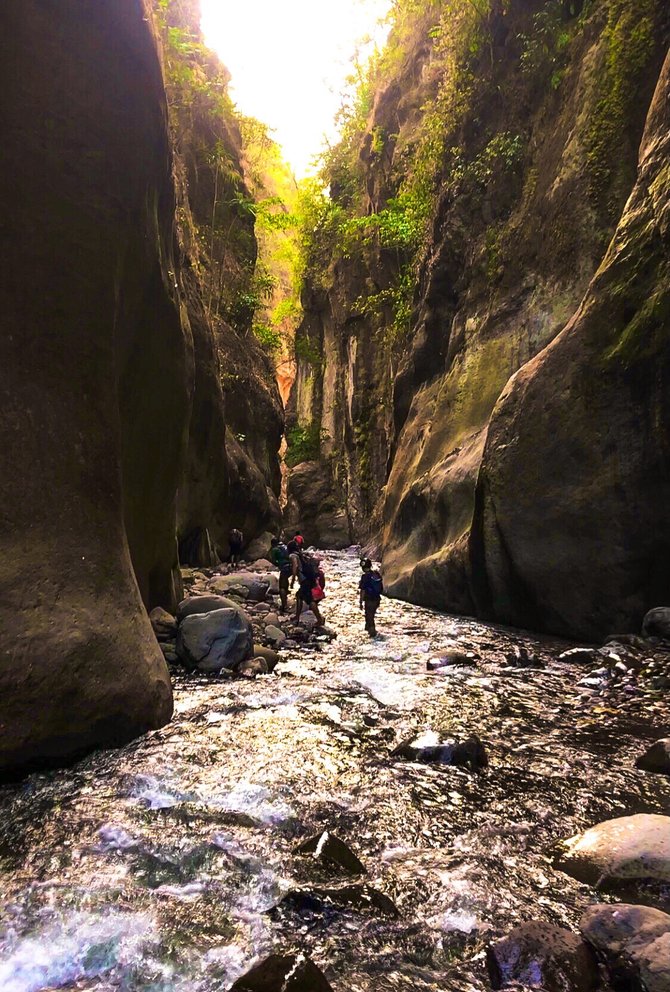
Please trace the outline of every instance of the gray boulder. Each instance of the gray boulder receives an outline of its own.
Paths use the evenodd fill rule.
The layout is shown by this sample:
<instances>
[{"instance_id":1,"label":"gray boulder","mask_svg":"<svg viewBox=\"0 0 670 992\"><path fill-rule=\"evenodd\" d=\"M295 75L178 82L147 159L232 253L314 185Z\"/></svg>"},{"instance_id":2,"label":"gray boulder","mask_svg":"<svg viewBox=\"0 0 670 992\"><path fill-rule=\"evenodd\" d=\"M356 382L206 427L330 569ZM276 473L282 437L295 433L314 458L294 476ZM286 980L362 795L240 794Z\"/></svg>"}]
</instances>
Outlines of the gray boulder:
<instances>
[{"instance_id":1,"label":"gray boulder","mask_svg":"<svg viewBox=\"0 0 670 992\"><path fill-rule=\"evenodd\" d=\"M596 960L592 950L576 933L547 923L538 922L523 924L515 929L506 937L488 947L486 953L487 968L493 989L498 990L511 984L543 989L547 992L589 992L598 985L598 973Z\"/></svg>"},{"instance_id":2,"label":"gray boulder","mask_svg":"<svg viewBox=\"0 0 670 992\"><path fill-rule=\"evenodd\" d=\"M180 603L177 609L177 622L181 623L186 617L194 615L210 613L222 609L240 609L239 605L233 600L224 596L214 595L204 595L191 597L184 600Z\"/></svg>"},{"instance_id":3,"label":"gray boulder","mask_svg":"<svg viewBox=\"0 0 670 992\"><path fill-rule=\"evenodd\" d=\"M636 768L646 771L670 775L670 738L666 738L657 741L642 755L636 760Z\"/></svg>"},{"instance_id":4,"label":"gray boulder","mask_svg":"<svg viewBox=\"0 0 670 992\"><path fill-rule=\"evenodd\" d=\"M246 595L251 601L262 602L266 597L271 585L270 579L257 573L240 571L231 573L230 575L218 577L212 584L216 594L225 596L233 591L238 592L246 589Z\"/></svg>"},{"instance_id":5,"label":"gray boulder","mask_svg":"<svg viewBox=\"0 0 670 992\"><path fill-rule=\"evenodd\" d=\"M213 673L226 669L232 670L243 661L253 656L253 637L250 623L239 609L222 609L206 614L189 616L180 625L177 642L177 653L186 666L196 668L202 672Z\"/></svg>"},{"instance_id":6,"label":"gray boulder","mask_svg":"<svg viewBox=\"0 0 670 992\"><path fill-rule=\"evenodd\" d=\"M598 904L589 908L583 916L580 926L584 936L606 963L616 984L628 988L642 988L649 992L667 992L670 988L670 916L659 910L644 906L621 904Z\"/></svg>"},{"instance_id":7,"label":"gray boulder","mask_svg":"<svg viewBox=\"0 0 670 992\"><path fill-rule=\"evenodd\" d=\"M559 862L560 867L574 877L589 884L595 884L602 881L619 882L638 879L653 879L670 883L670 816L654 814L638 814L603 822L564 842L564 851Z\"/></svg>"},{"instance_id":8,"label":"gray boulder","mask_svg":"<svg viewBox=\"0 0 670 992\"><path fill-rule=\"evenodd\" d=\"M659 607L651 610L644 617L642 628L643 637L657 637L666 640L670 640L670 607Z\"/></svg>"},{"instance_id":9,"label":"gray boulder","mask_svg":"<svg viewBox=\"0 0 670 992\"><path fill-rule=\"evenodd\" d=\"M148 616L157 639L162 642L172 640L176 637L177 623L174 617L169 613L160 607L156 607Z\"/></svg>"}]
</instances>

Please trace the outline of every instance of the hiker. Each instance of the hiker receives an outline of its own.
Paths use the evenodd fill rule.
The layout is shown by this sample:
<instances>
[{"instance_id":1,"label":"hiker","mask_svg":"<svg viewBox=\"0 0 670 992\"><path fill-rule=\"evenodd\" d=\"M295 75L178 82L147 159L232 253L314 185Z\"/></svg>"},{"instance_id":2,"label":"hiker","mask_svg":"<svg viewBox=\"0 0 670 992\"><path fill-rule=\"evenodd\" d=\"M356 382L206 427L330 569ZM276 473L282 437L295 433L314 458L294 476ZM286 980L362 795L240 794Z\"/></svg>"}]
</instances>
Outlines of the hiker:
<instances>
[{"instance_id":1,"label":"hiker","mask_svg":"<svg viewBox=\"0 0 670 992\"><path fill-rule=\"evenodd\" d=\"M244 542L244 537L242 532L238 528L233 528L230 533L229 538L229 543L230 551L229 562L233 567L239 564Z\"/></svg>"},{"instance_id":2,"label":"hiker","mask_svg":"<svg viewBox=\"0 0 670 992\"><path fill-rule=\"evenodd\" d=\"M308 607L317 619L317 626L321 627L326 624L320 612L318 604L325 598L325 575L319 564L318 559L310 555L302 555L301 560L301 566L299 576L299 587L296 596L296 622L300 621L303 605Z\"/></svg>"},{"instance_id":3,"label":"hiker","mask_svg":"<svg viewBox=\"0 0 670 992\"><path fill-rule=\"evenodd\" d=\"M288 543L287 547L290 554L302 554L304 547L304 539L298 530Z\"/></svg>"},{"instance_id":4,"label":"hiker","mask_svg":"<svg viewBox=\"0 0 670 992\"><path fill-rule=\"evenodd\" d=\"M271 548L270 557L272 562L279 570L279 592L281 603L281 611L286 614L288 607L289 578L293 576L296 567L293 560L294 556L289 555L287 546L277 538L271 539Z\"/></svg>"},{"instance_id":5,"label":"hiker","mask_svg":"<svg viewBox=\"0 0 670 992\"><path fill-rule=\"evenodd\" d=\"M375 623L375 617L383 592L383 583L380 573L373 568L372 562L369 558L361 561L361 567L363 572L359 585L359 607L365 610L365 629L371 638L376 637L377 633Z\"/></svg>"}]
</instances>

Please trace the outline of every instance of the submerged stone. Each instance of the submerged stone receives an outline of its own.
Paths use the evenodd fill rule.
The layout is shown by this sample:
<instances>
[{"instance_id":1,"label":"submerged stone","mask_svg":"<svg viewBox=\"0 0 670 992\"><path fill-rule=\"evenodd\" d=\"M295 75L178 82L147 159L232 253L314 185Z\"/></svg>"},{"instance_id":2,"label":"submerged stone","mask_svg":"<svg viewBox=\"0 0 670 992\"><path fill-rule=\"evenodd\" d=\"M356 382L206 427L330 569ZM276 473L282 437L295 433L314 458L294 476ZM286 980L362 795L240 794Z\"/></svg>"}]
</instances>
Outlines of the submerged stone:
<instances>
[{"instance_id":1,"label":"submerged stone","mask_svg":"<svg viewBox=\"0 0 670 992\"><path fill-rule=\"evenodd\" d=\"M488 766L488 755L484 746L479 738L474 735L461 743L455 742L424 746L414 739L403 742L392 752L392 756L425 763L435 763L467 767L474 771L478 771Z\"/></svg>"},{"instance_id":2,"label":"submerged stone","mask_svg":"<svg viewBox=\"0 0 670 992\"><path fill-rule=\"evenodd\" d=\"M348 846L334 834L325 831L306 841L297 848L297 853L311 855L327 867L350 874L366 874L366 869L362 863Z\"/></svg>"},{"instance_id":3,"label":"submerged stone","mask_svg":"<svg viewBox=\"0 0 670 992\"><path fill-rule=\"evenodd\" d=\"M275 909L284 908L301 913L323 913L324 907L329 904L340 909L375 915L398 917L399 913L393 901L383 893L369 885L361 884L352 884L336 887L313 887L295 890L287 894Z\"/></svg>"},{"instance_id":4,"label":"submerged stone","mask_svg":"<svg viewBox=\"0 0 670 992\"><path fill-rule=\"evenodd\" d=\"M254 967L232 985L230 992L332 992L332 988L319 968L305 955L288 955L272 954Z\"/></svg>"}]
</instances>

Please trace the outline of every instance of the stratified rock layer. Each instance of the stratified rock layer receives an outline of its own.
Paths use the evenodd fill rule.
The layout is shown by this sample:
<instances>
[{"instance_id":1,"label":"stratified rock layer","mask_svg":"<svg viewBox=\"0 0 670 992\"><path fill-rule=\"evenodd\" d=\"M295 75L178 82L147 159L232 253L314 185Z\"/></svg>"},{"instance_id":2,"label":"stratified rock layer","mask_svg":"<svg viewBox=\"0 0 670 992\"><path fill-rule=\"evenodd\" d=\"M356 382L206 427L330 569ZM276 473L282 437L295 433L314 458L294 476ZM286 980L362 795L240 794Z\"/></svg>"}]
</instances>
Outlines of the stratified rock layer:
<instances>
[{"instance_id":1,"label":"stratified rock layer","mask_svg":"<svg viewBox=\"0 0 670 992\"><path fill-rule=\"evenodd\" d=\"M183 457L188 407L188 349L169 283L174 202L163 83L149 12L139 0L91 4L78 0L65 0L55 9L36 0L6 0L0 11L0 56L6 80L0 110L3 267L0 279L0 402L0 507L0 770L62 760L94 746L120 743L171 718L172 700L167 670L141 602L167 606L177 598L173 578L176 556L174 498Z\"/></svg>"}]
</instances>

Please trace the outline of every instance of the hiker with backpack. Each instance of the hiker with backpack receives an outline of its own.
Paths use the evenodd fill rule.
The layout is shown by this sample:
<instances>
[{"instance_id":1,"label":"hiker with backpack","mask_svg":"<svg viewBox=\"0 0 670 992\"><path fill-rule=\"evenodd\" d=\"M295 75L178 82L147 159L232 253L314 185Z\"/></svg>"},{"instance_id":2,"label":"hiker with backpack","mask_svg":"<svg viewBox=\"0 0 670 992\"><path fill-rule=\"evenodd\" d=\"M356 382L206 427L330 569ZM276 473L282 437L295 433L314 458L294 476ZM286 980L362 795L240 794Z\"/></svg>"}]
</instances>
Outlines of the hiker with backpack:
<instances>
[{"instance_id":1,"label":"hiker with backpack","mask_svg":"<svg viewBox=\"0 0 670 992\"><path fill-rule=\"evenodd\" d=\"M271 548L270 557L272 562L279 571L279 592L281 603L281 609L283 613L287 613L288 605L289 579L292 577L295 567L293 557L289 553L287 546L277 538L273 538L271 542Z\"/></svg>"},{"instance_id":2,"label":"hiker with backpack","mask_svg":"<svg viewBox=\"0 0 670 992\"><path fill-rule=\"evenodd\" d=\"M230 555L229 560L230 564L234 567L240 562L244 541L243 533L238 528L233 528L230 533L229 540Z\"/></svg>"},{"instance_id":3,"label":"hiker with backpack","mask_svg":"<svg viewBox=\"0 0 670 992\"><path fill-rule=\"evenodd\" d=\"M299 587L296 596L296 622L298 623L302 614L303 606L307 606L317 619L317 627L325 626L325 621L320 613L319 604L325 597L325 575L317 558L311 555L305 554L301 556L299 576Z\"/></svg>"},{"instance_id":4,"label":"hiker with backpack","mask_svg":"<svg viewBox=\"0 0 670 992\"><path fill-rule=\"evenodd\" d=\"M374 569L370 559L361 560L362 575L359 585L359 607L365 610L365 629L371 638L376 637L377 633L375 622L375 616L380 603L383 592L383 582L380 573Z\"/></svg>"}]
</instances>

